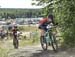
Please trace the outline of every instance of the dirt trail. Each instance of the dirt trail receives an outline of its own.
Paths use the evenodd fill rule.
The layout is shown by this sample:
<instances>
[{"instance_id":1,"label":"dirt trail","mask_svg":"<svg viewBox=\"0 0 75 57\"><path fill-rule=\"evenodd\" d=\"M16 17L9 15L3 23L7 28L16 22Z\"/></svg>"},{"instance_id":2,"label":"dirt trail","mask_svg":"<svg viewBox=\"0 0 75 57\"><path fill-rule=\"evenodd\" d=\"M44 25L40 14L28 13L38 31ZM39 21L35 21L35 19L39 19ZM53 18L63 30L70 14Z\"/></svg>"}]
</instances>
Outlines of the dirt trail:
<instances>
[{"instance_id":1,"label":"dirt trail","mask_svg":"<svg viewBox=\"0 0 75 57\"><path fill-rule=\"evenodd\" d=\"M39 43L39 45L27 46L23 47L19 47L19 49L14 49L12 43L12 41L6 41L2 44L4 44L4 47L9 49L10 50L12 51L8 52L8 56L11 57L75 57L74 53L75 55L75 49L73 50L67 50L67 51L60 49L59 50L57 53L54 52L50 46L49 49L47 51L43 51L40 45Z\"/></svg>"},{"instance_id":2,"label":"dirt trail","mask_svg":"<svg viewBox=\"0 0 75 57\"><path fill-rule=\"evenodd\" d=\"M66 51L62 51L64 50L59 49L59 52L56 53L53 51L52 50L50 47L49 50L45 51L43 51L40 45L35 45L37 46L31 46L21 47L18 49L13 50L13 52L11 52L7 55L9 55L9 57L75 57L74 53L72 52Z\"/></svg>"}]
</instances>

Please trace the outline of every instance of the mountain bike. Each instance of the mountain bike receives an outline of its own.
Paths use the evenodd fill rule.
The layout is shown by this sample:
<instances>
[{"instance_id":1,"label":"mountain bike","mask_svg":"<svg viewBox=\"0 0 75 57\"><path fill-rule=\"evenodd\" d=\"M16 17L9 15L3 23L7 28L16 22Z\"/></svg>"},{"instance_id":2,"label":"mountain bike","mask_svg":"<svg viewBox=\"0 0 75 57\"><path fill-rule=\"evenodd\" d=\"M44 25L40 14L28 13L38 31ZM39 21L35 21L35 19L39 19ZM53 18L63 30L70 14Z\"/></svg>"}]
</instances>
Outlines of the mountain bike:
<instances>
[{"instance_id":1,"label":"mountain bike","mask_svg":"<svg viewBox=\"0 0 75 57\"><path fill-rule=\"evenodd\" d=\"M43 49L43 50L47 50L48 48L48 46L52 46L53 50L56 51L58 50L58 46L56 38L54 33L52 32L55 30L55 26L48 25L47 27L48 31L47 29L46 33L44 33L44 37L41 37L40 39L41 45Z\"/></svg>"}]
</instances>

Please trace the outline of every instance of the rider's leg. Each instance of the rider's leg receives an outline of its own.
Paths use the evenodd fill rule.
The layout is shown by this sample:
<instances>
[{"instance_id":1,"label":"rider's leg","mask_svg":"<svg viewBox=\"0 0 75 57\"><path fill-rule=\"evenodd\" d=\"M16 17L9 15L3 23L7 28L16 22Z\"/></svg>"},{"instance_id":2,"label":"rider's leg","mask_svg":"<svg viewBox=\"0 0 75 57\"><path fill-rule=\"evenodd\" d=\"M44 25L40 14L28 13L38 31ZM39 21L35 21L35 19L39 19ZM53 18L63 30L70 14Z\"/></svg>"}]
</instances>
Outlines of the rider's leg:
<instances>
[{"instance_id":1,"label":"rider's leg","mask_svg":"<svg viewBox=\"0 0 75 57\"><path fill-rule=\"evenodd\" d=\"M45 32L45 30L43 29L41 29L41 36L44 36Z\"/></svg>"},{"instance_id":2,"label":"rider's leg","mask_svg":"<svg viewBox=\"0 0 75 57\"><path fill-rule=\"evenodd\" d=\"M40 33L40 37L43 38L44 38L45 30L45 26L41 25L39 27L41 35Z\"/></svg>"}]
</instances>

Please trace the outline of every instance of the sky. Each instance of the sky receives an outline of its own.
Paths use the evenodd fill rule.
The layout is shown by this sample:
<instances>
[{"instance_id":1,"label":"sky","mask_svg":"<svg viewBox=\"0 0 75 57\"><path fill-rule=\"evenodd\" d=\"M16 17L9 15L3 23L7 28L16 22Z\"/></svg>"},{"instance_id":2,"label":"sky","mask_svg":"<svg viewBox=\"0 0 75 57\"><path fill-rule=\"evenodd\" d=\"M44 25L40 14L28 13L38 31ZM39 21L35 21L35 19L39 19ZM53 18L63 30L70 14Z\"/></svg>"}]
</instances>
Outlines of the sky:
<instances>
[{"instance_id":1,"label":"sky","mask_svg":"<svg viewBox=\"0 0 75 57\"><path fill-rule=\"evenodd\" d=\"M32 1L33 0L0 0L0 8L41 8L43 6L33 6L31 5Z\"/></svg>"}]
</instances>

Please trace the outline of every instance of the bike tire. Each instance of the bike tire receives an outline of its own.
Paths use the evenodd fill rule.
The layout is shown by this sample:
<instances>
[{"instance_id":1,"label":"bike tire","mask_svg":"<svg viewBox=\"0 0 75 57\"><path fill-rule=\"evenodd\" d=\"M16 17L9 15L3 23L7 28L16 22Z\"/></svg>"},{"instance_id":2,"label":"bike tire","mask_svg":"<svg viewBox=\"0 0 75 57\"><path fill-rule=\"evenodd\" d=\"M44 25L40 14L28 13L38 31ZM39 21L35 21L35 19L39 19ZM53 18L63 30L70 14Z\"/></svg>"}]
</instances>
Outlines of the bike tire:
<instances>
[{"instance_id":1,"label":"bike tire","mask_svg":"<svg viewBox=\"0 0 75 57\"><path fill-rule=\"evenodd\" d=\"M46 39L47 38L41 37L40 36L40 40L41 46L43 50L47 50L48 49L48 45ZM45 45L45 46L44 47L44 45Z\"/></svg>"},{"instance_id":2,"label":"bike tire","mask_svg":"<svg viewBox=\"0 0 75 57\"><path fill-rule=\"evenodd\" d=\"M14 48L17 49L18 49L18 41L19 40L15 39L14 44Z\"/></svg>"},{"instance_id":3,"label":"bike tire","mask_svg":"<svg viewBox=\"0 0 75 57\"><path fill-rule=\"evenodd\" d=\"M51 43L53 50L53 51L57 52L58 50L58 45L55 37L52 33L51 38Z\"/></svg>"}]
</instances>

